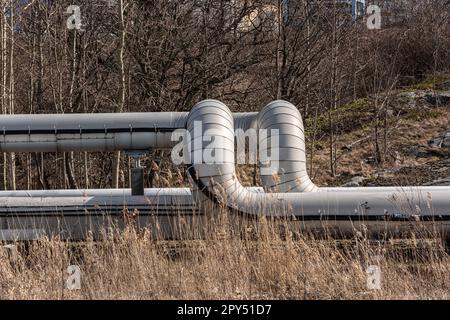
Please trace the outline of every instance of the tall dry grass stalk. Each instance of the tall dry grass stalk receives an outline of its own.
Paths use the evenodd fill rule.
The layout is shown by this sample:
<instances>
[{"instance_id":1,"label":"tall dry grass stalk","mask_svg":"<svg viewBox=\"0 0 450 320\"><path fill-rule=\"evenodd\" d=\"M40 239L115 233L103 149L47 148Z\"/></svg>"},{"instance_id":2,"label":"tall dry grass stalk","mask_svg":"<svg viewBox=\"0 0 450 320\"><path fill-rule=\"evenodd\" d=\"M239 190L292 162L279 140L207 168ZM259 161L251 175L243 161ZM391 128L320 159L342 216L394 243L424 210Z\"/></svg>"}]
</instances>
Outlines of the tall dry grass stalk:
<instances>
[{"instance_id":1,"label":"tall dry grass stalk","mask_svg":"<svg viewBox=\"0 0 450 320\"><path fill-rule=\"evenodd\" d=\"M298 237L289 232L280 232L280 225L264 219L256 222L237 224L234 218L221 213L208 229L210 233L206 240L166 241L154 238L148 231L138 232L131 226L100 242L88 241L81 243L71 243L50 239L0 248L0 299L7 299L416 299L448 299L450 290L450 258L442 247L431 242L422 242L421 246L411 245L401 249L388 244L375 244L365 239L357 238L346 241L317 240L304 236ZM68 265L78 265L81 269L81 290L66 289L67 270ZM382 269L381 290L370 290L367 286L367 268L371 265L377 265Z\"/></svg>"}]
</instances>

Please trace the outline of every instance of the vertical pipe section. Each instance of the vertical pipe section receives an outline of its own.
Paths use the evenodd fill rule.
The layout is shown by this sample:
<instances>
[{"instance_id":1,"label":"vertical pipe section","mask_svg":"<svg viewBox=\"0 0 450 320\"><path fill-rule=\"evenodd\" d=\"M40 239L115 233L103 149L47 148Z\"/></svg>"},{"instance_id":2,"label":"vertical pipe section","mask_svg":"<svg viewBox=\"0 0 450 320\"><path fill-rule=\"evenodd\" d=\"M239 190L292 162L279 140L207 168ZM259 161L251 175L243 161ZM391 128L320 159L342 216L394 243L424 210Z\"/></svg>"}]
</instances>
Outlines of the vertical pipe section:
<instances>
[{"instance_id":1,"label":"vertical pipe section","mask_svg":"<svg viewBox=\"0 0 450 320\"><path fill-rule=\"evenodd\" d=\"M242 186L237 177L235 171L234 136L234 122L232 114L228 107L220 101L214 100L205 100L195 105L187 118L186 127L189 133L188 149L190 153L191 164L187 170L193 186L193 197L202 210L211 211L212 207L218 205L244 213L262 213L261 206L267 204L271 206L276 203L275 199L271 199L270 195L250 191Z\"/></svg>"},{"instance_id":2,"label":"vertical pipe section","mask_svg":"<svg viewBox=\"0 0 450 320\"><path fill-rule=\"evenodd\" d=\"M266 191L271 192L289 193L290 192L313 192L318 191L318 187L314 185L307 173L305 140L304 129L302 118L297 108L292 104L285 101L279 100L271 103L264 108L260 113L258 119L258 126L260 131L266 131L265 137L259 140L260 150L260 159L270 154L271 145L266 141L270 141L273 135L277 135L279 146L278 145L279 157L276 171L264 170L265 163L260 163L262 184Z\"/></svg>"}]
</instances>

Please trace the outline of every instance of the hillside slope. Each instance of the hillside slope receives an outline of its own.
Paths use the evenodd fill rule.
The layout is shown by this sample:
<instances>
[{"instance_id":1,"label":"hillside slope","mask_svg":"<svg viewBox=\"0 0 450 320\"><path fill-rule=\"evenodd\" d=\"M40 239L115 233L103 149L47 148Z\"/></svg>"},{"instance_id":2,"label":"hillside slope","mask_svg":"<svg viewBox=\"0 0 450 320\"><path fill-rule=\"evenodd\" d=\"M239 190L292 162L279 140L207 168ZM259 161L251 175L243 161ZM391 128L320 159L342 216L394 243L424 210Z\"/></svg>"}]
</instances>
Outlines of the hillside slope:
<instances>
[{"instance_id":1,"label":"hillside slope","mask_svg":"<svg viewBox=\"0 0 450 320\"><path fill-rule=\"evenodd\" d=\"M311 174L314 183L323 186L363 186L450 185L450 76L441 76L435 88L429 81L380 96L378 101L387 101L384 106L379 107L378 136L379 149L384 158L382 162L377 161L375 137L376 119L374 109L374 102L367 99L358 100L333 112L333 121L338 124L336 139L337 161L337 172L334 178L330 173L330 157L327 115L318 118L316 123L319 133L323 132L322 137L315 142L314 165ZM306 121L307 140L311 138L312 125L312 121ZM310 139L308 155L308 167L311 172ZM385 132L384 127L386 122L387 149L384 146ZM382 113L386 110L386 120Z\"/></svg>"}]
</instances>

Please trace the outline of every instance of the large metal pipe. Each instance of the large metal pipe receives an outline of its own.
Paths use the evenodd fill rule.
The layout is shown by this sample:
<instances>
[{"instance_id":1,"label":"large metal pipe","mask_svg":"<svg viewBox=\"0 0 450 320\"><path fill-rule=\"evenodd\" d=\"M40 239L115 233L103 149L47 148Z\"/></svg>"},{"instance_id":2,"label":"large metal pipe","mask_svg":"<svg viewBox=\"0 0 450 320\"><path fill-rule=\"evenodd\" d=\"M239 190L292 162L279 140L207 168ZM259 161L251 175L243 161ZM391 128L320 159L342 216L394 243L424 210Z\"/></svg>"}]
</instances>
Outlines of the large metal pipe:
<instances>
[{"instance_id":1,"label":"large metal pipe","mask_svg":"<svg viewBox=\"0 0 450 320\"><path fill-rule=\"evenodd\" d=\"M119 114L60 114L46 115L42 114L34 115L5 115L0 117L0 152L53 152L76 151L103 152L108 151L162 149L173 147L171 135L174 130L184 127L186 113L121 113Z\"/></svg>"},{"instance_id":2,"label":"large metal pipe","mask_svg":"<svg viewBox=\"0 0 450 320\"><path fill-rule=\"evenodd\" d=\"M89 238L100 239L105 236L105 232L116 232L131 223L137 227L149 229L153 235L163 239L198 236L202 231L205 222L210 218L200 211L193 199L190 188L156 188L144 190L144 196L131 196L131 189L59 190L6 191L0 192L0 241L33 240L44 236L55 237L66 240L84 240ZM255 192L263 192L262 188L250 188Z\"/></svg>"},{"instance_id":3,"label":"large metal pipe","mask_svg":"<svg viewBox=\"0 0 450 320\"><path fill-rule=\"evenodd\" d=\"M277 135L278 145L278 156L276 170L265 170L262 163L261 179L264 186L268 191L281 193L290 192L313 192L319 190L310 179L307 172L305 139L303 122L300 113L296 107L287 101L273 101L261 111L258 118L258 128L266 133L266 137L260 139L260 158L266 156L272 147L269 143L263 142L271 140L273 135Z\"/></svg>"},{"instance_id":4,"label":"large metal pipe","mask_svg":"<svg viewBox=\"0 0 450 320\"><path fill-rule=\"evenodd\" d=\"M156 236L166 239L186 238L199 235L199 231L203 230L215 212L202 210L196 204L189 188L165 188L163 189L146 189L144 197L131 196L130 189L84 190L63 190L0 192L0 241L31 240L44 236L53 237L70 240L83 240L88 238L101 239L108 230L115 231L126 226L130 222L139 227L148 229ZM310 194L306 199L305 206L323 207L322 215L318 214L312 216L294 217L290 224L293 231L321 233L325 231L334 233L338 236L352 236L356 230L367 231L371 237L400 234L405 231L436 231L445 237L450 235L450 223L436 215L433 219L417 220L409 215L389 214L377 219L368 218L368 216L355 214L351 216L330 216L326 214L327 204L317 205L324 199L323 193L328 193L331 199L340 199L344 202L348 201L345 194L364 198L365 188L357 188L353 190L344 189L338 192L332 189L322 189L327 192ZM399 200L407 200L409 193L416 194L414 189L388 188L388 190L399 195ZM444 192L449 188L436 187L430 189L433 195ZM261 188L249 188L249 192L265 193ZM412 207L405 201L402 205L413 212L417 209ZM179 227L185 227L193 232L187 232Z\"/></svg>"},{"instance_id":5,"label":"large metal pipe","mask_svg":"<svg viewBox=\"0 0 450 320\"><path fill-rule=\"evenodd\" d=\"M173 130L186 128L190 134L189 142L192 165L187 169L193 184L192 192L188 189L146 189L143 196L132 196L130 190L30 191L0 192L0 239L33 236L40 230L47 230L46 234L57 235L69 239L84 239L91 229L100 230L108 217L121 220L136 210L139 224L144 226L151 222L158 228L165 225L167 238L174 234L172 226L180 215L184 218L210 214L214 208L225 207L235 212L251 216L284 216L296 221L299 230L331 227L349 233L367 228L379 233L389 231L410 230L411 224L421 223L431 230L436 230L450 236L450 187L322 188L318 189L307 176L303 123L299 112L292 104L282 101L276 101L268 105L259 113L242 113L232 114L226 105L216 100L206 100L196 105L190 113L143 113L121 114L0 116L0 152L35 152L140 150L170 148L177 144L171 138ZM274 171L262 171L263 188L244 188L238 180L235 170L235 128L246 129L268 130L266 137L259 137L259 159L265 159L270 145L260 143L262 139L270 140L274 134L279 139L279 152L278 165ZM211 163L202 158L204 154L214 156L216 162ZM200 131L196 131L196 122L202 123ZM260 168L267 169L263 160ZM269 130L279 130L275 134Z\"/></svg>"},{"instance_id":6,"label":"large metal pipe","mask_svg":"<svg viewBox=\"0 0 450 320\"><path fill-rule=\"evenodd\" d=\"M226 105L216 100L206 100L196 105L192 110L187 121L187 127L191 137L191 159L197 160L188 169L195 188L195 194L204 208L215 206L225 206L234 211L249 215L262 215L289 216L302 220L320 220L324 219L341 220L373 220L394 219L398 217L407 217L422 220L431 220L450 221L450 187L439 190L432 188L405 189L400 192L395 192L391 189L380 188L376 190L366 190L352 191L335 189L327 192L309 193L256 193L243 187L238 180L235 170L234 159L234 145L233 118L230 111ZM201 154L209 154L213 148L220 156L211 163L197 157ZM202 141L196 137L196 123L202 123L201 136L207 137ZM209 141L217 142L212 146Z\"/></svg>"},{"instance_id":7,"label":"large metal pipe","mask_svg":"<svg viewBox=\"0 0 450 320\"><path fill-rule=\"evenodd\" d=\"M172 141L172 134L175 130L185 128L185 124L188 113L184 112L156 112L154 113L109 113L87 114L60 114L4 115L0 116L0 152L54 152L77 151L97 152L160 149L171 149L178 141ZM258 113L238 113L234 115L236 122L245 130L249 128L256 117Z\"/></svg>"},{"instance_id":8,"label":"large metal pipe","mask_svg":"<svg viewBox=\"0 0 450 320\"><path fill-rule=\"evenodd\" d=\"M95 196L110 197L131 196L131 189L66 189L64 190L28 190L6 191L0 191L0 199L15 197L26 198L67 197L88 197ZM350 192L354 193L375 192L407 193L410 192L414 193L420 191L423 187L414 186L408 187L402 187L349 187L348 188L332 187L320 188L321 192ZM152 196L174 194L183 194L191 196L191 188L152 188L148 189L145 189L144 196ZM425 188L429 192L444 192L449 190L449 187L441 186L431 186ZM248 187L247 189L253 192L257 192L262 193L266 191L261 187Z\"/></svg>"},{"instance_id":9,"label":"large metal pipe","mask_svg":"<svg viewBox=\"0 0 450 320\"><path fill-rule=\"evenodd\" d=\"M4 115L0 116L0 152L57 152L78 151L97 152L120 151L144 151L152 149L169 149L179 142L172 139L172 133L176 130L185 128L188 112L157 112L155 113L130 113L70 114ZM317 189L310 181L306 171L306 164L303 139L300 135L304 131L295 133L303 147L297 148L283 148L283 152L289 151L289 159L281 161L280 169L283 182L282 186L276 186L271 175L262 175L262 185L269 190L275 187L283 192L306 191L313 191ZM278 101L267 106L262 112L269 121L261 118L258 122L258 113L233 113L235 129L244 131L266 127L279 128L286 143L296 137L289 134L284 134L285 130L290 130L291 124L284 122L277 123L278 119L283 114L274 115L282 109L289 110L294 116L291 120L296 121L299 126L303 126L299 112L294 106L286 102ZM236 134L236 140L244 137ZM241 144L246 143L240 139Z\"/></svg>"},{"instance_id":10,"label":"large metal pipe","mask_svg":"<svg viewBox=\"0 0 450 320\"><path fill-rule=\"evenodd\" d=\"M89 238L99 239L110 233L122 229L127 225L131 223L138 227L151 229L153 233L162 238L168 239L180 235L178 219L181 217L190 223L197 217L201 217L202 213L193 204L191 193L189 189L181 188L169 188L165 189L146 189L144 196L131 196L131 190L87 190L83 191L67 190L18 192L13 195L0 193L0 241L33 240L44 236L51 237L57 237L64 240L85 240Z\"/></svg>"}]
</instances>

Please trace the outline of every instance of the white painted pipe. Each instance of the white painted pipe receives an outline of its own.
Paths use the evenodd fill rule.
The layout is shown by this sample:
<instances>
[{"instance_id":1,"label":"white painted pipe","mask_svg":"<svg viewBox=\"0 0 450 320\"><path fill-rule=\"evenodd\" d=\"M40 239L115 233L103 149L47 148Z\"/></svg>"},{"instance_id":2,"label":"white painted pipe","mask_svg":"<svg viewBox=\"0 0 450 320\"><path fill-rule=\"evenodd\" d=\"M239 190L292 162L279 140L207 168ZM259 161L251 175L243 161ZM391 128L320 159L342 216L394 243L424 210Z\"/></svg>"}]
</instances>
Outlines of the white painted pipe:
<instances>
[{"instance_id":1,"label":"white painted pipe","mask_svg":"<svg viewBox=\"0 0 450 320\"><path fill-rule=\"evenodd\" d=\"M73 189L67 189L65 190L32 190L4 191L0 191L0 200L8 198L53 198L76 197L82 198L85 197L93 197L114 198L127 197L131 196L131 189L81 189L77 190ZM154 198L161 196L187 196L192 199L191 188L145 188L143 197ZM264 192L263 188L255 187L248 188L255 192ZM0 206L1 208L1 201Z\"/></svg>"},{"instance_id":2,"label":"white painted pipe","mask_svg":"<svg viewBox=\"0 0 450 320\"><path fill-rule=\"evenodd\" d=\"M194 162L189 168L190 176L194 185L194 197L198 200L200 205L207 210L215 206L225 206L232 210L247 215L263 215L290 216L300 219L336 219L340 220L365 219L382 219L399 216L414 217L425 220L436 219L448 220L450 216L450 188L437 189L433 188L411 188L395 191L391 188L382 188L366 190L351 191L347 189L332 189L327 192L307 193L256 193L243 187L237 178L234 161L234 140L233 125L229 126L223 124L228 123L234 124L231 112L225 104L215 100L208 100L198 103L192 110L187 121L187 128L191 135L191 158L195 160L197 155L209 152L208 148L217 148L221 153L220 159L213 164L206 161ZM202 135L207 137L208 142L199 143L194 134L196 121L202 123ZM209 141L217 141L217 145L211 146Z\"/></svg>"},{"instance_id":3,"label":"white painted pipe","mask_svg":"<svg viewBox=\"0 0 450 320\"><path fill-rule=\"evenodd\" d=\"M22 115L0 116L0 152L112 151L119 150L142 150L171 148L176 142L171 141L172 131L185 128L191 133L191 158L195 160L198 154L222 152L219 163L194 162L188 169L193 185L192 193L187 189L147 189L144 196L131 196L130 190L37 191L0 192L0 225L19 226L24 222L29 228L35 223L52 223L52 230L57 232L60 217L78 217L66 222L80 227L77 237L81 237L81 232L89 228L91 218L95 217L96 223L101 224L105 214L123 215L124 207L140 212L142 223L153 217L167 221L167 216L206 214L218 206L246 215L288 216L295 220L313 223L326 221L341 227L343 222L349 231L354 225L368 222L378 228L382 224L387 222L396 229L395 221L408 224L411 220L436 223L450 233L450 187L391 187L369 188L316 188L307 175L303 124L299 111L291 104L284 101L276 101L268 105L259 113L242 113L232 114L226 105L216 100L205 100L196 105L190 113L153 113L70 115ZM269 193L260 188L244 188L238 180L235 171L235 128L266 130L278 130L279 146L279 165L274 172L262 172L263 186ZM261 144L259 150L259 160L264 159L269 147ZM197 120L202 123L201 136L197 138L194 125ZM213 148L209 145L212 140L219 143ZM209 135L210 141L206 142L203 138ZM273 136L270 131L267 140Z\"/></svg>"},{"instance_id":4,"label":"white painted pipe","mask_svg":"<svg viewBox=\"0 0 450 320\"><path fill-rule=\"evenodd\" d=\"M172 141L172 131L185 128L188 113L182 112L158 112L156 113L64 114L0 115L0 152L54 152L77 151L97 152L118 151L144 151L152 149L171 149L178 141ZM290 112L293 116L291 120L297 125L303 127L300 114L294 106L286 102L278 101L267 106L261 113L264 117L258 118L258 113L233 113L235 128L244 131L267 127L279 129L282 144L286 144L293 139L297 139L300 147L291 148L287 147L282 148L282 152L288 152L289 159L280 161L280 176L283 182L279 186L272 180L272 176L262 175L262 186L269 190L275 188L282 192L313 191L317 189L309 179L306 170L303 131L290 133L286 132L295 126L283 120L283 113ZM244 144L246 141L237 141ZM236 139L243 138L238 135Z\"/></svg>"},{"instance_id":5,"label":"white painted pipe","mask_svg":"<svg viewBox=\"0 0 450 320\"><path fill-rule=\"evenodd\" d=\"M307 171L305 138L303 122L300 113L296 107L290 103L285 101L274 101L265 107L260 113L258 117L258 125L259 129L267 132L267 137L260 140L260 159L270 153L270 143L262 143L271 139L273 135L277 136L279 145L277 149L279 153L278 165L276 170L264 170L264 164L262 164L261 178L263 185L268 191L281 193L292 192L316 192L318 189L309 178Z\"/></svg>"},{"instance_id":6,"label":"white painted pipe","mask_svg":"<svg viewBox=\"0 0 450 320\"><path fill-rule=\"evenodd\" d=\"M122 150L147 150L152 148L163 149L172 147L171 134L174 130L184 127L185 113L122 113L118 114L60 114L46 115L42 114L30 115L3 115L0 119L0 152L48 152L81 151L98 152Z\"/></svg>"},{"instance_id":7,"label":"white painted pipe","mask_svg":"<svg viewBox=\"0 0 450 320\"><path fill-rule=\"evenodd\" d=\"M188 113L184 112L157 112L153 113L109 113L87 114L60 114L0 115L0 152L55 152L76 151L99 152L128 150L133 151L156 149L171 149L178 141L172 141L172 131L185 128L185 123ZM240 123L244 129L248 128L258 113L236 113L236 123Z\"/></svg>"}]
</instances>

